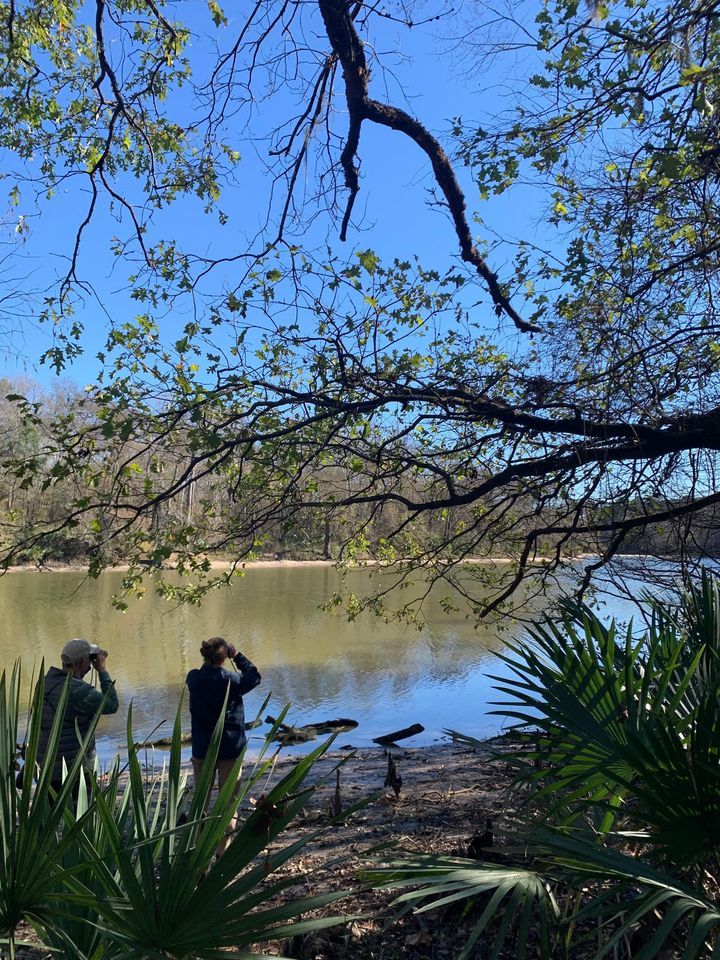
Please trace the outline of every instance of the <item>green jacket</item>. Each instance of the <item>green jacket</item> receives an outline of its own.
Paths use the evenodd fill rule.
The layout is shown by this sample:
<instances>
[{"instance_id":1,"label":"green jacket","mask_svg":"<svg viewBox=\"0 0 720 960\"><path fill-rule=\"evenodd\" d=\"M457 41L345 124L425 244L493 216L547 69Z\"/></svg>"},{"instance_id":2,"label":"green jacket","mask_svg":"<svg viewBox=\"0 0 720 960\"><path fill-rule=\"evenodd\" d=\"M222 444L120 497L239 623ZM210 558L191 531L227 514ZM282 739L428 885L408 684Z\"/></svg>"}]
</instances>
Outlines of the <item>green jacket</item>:
<instances>
[{"instance_id":1,"label":"green jacket","mask_svg":"<svg viewBox=\"0 0 720 960\"><path fill-rule=\"evenodd\" d=\"M97 690L87 682L75 677L70 678L70 688L67 705L63 719L53 773L53 780L61 780L63 759L69 768L79 752L81 743L87 734L92 720L96 713L111 714L117 712L119 704L114 684L106 670L99 673L101 690ZM52 666L45 677L45 685L38 752L38 762L43 760L55 716L68 676L67 672ZM85 763L91 765L96 755L94 735L86 746Z\"/></svg>"},{"instance_id":2,"label":"green jacket","mask_svg":"<svg viewBox=\"0 0 720 960\"><path fill-rule=\"evenodd\" d=\"M75 711L93 716L98 710L103 715L113 714L117 712L119 705L118 697L114 682L106 670L99 672L100 690L96 690L92 685L84 681L77 683L72 683L69 696L69 704Z\"/></svg>"}]
</instances>

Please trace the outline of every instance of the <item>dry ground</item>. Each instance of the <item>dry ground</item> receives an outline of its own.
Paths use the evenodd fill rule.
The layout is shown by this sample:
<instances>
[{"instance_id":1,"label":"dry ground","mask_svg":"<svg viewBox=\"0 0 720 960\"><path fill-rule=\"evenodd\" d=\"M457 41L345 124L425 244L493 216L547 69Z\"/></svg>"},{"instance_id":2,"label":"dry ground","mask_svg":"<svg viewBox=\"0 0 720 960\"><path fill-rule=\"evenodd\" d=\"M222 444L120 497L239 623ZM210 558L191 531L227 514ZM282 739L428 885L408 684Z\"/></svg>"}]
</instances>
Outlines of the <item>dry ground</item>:
<instances>
[{"instance_id":1,"label":"dry ground","mask_svg":"<svg viewBox=\"0 0 720 960\"><path fill-rule=\"evenodd\" d=\"M378 844L391 843L408 852L466 856L472 836L485 831L489 819L496 829L510 812L509 775L506 762L491 759L491 744L484 751L445 745L422 748L393 748L391 753L402 782L399 797L383 784L388 770L387 752L380 748L359 750L341 767L339 800L344 810L366 795L377 793L377 798L340 825L329 827L320 840L311 842L288 868L287 873L302 874L294 891L300 896L340 887L357 887L356 872L369 863L367 851ZM263 955L293 956L302 960L399 960L440 960L457 956L469 929L459 907L397 919L391 892L361 890L327 911L361 914L360 918L338 927L258 950ZM329 778L318 787L303 819L282 836L284 842L327 823L335 809L337 780L330 774L342 753L335 752L318 763L315 774ZM487 953L484 944L475 951L479 959ZM349 859L337 865L333 861L344 856Z\"/></svg>"}]
</instances>

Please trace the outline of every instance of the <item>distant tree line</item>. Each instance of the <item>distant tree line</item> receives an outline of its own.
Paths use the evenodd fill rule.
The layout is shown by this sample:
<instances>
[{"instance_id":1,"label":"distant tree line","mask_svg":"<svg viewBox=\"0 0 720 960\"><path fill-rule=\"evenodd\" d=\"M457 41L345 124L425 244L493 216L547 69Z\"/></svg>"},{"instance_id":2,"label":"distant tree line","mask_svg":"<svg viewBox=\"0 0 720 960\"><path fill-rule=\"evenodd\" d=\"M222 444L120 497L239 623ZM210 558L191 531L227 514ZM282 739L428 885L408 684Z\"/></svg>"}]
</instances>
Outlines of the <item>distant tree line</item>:
<instances>
[{"instance_id":1,"label":"distant tree line","mask_svg":"<svg viewBox=\"0 0 720 960\"><path fill-rule=\"evenodd\" d=\"M537 501L519 486L513 498L488 496L464 507L419 512L411 516L397 499L429 499L438 483L434 474L419 467L388 483L388 499L363 503L362 490L367 481L367 465L329 453L304 468L302 483L306 495L314 493L319 504L312 510L283 495L284 477L279 474L277 491L267 485L240 456L233 455L212 471L197 468L188 431L168 435L164 442L137 429L143 418L138 411L132 437L124 440L115 422L108 434L112 442L75 473L57 448L58 423L72 424L69 445L84 428L102 432L109 413L98 409L85 393L65 380L49 391L28 378L15 381L0 379L0 455L6 467L0 478L3 547L6 563L82 562L98 568L130 560L142 567L164 567L179 559L181 566L224 557L242 561L255 558L346 561L374 559L390 564L425 556L447 564L460 560L517 557L532 524L548 534L537 538L537 560L551 559L558 546L553 532L566 516L582 513L595 535L574 533L562 546L568 557L605 552L618 518L638 517L637 531L630 530L617 554L639 553L654 556L673 556L689 548L697 557L720 555L720 525L716 506L700 512L687 510L682 496L671 502L626 501L616 508L604 502L583 502L568 491L562 502ZM125 478L118 509L104 513L102 504L118 476ZM182 485L178 496L154 496L153 477L160 491ZM645 516L667 514L666 522L645 525ZM452 473L456 466L449 455L445 469ZM93 499L99 506L93 513L86 509ZM462 479L455 470L458 490L462 494Z\"/></svg>"}]
</instances>

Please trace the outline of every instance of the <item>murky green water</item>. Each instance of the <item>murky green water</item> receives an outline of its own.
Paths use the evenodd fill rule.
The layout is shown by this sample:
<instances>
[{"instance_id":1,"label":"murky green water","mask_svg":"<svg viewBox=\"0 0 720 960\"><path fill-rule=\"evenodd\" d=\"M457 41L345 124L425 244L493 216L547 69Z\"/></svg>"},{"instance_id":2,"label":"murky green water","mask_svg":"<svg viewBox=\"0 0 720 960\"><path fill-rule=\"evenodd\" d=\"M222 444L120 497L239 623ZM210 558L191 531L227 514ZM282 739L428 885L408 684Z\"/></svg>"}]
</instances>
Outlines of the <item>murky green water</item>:
<instances>
[{"instance_id":1,"label":"murky green water","mask_svg":"<svg viewBox=\"0 0 720 960\"><path fill-rule=\"evenodd\" d=\"M133 603L125 614L111 608L111 595L119 589L121 574L106 573L97 581L85 581L80 573L11 573L0 579L0 609L3 641L0 667L8 667L20 656L27 675L34 666L58 664L60 647L71 637L82 636L107 648L110 654L108 665L122 699L119 715L102 720L98 733L105 756L124 743L126 707L132 700L137 740L158 729L157 737L169 733L188 670L201 664L198 651L201 640L218 634L230 640L260 668L264 683L246 698L247 715L253 717L267 694L272 695L268 713L277 713L285 703L291 702L290 721L300 723L343 716L356 719L361 725L337 743L369 744L374 736L419 722L427 731L410 743L432 743L446 726L479 736L497 731L500 721L485 714L492 695L486 673L498 669L492 651L501 649L504 641L492 627L476 629L461 615L448 615L432 599L426 606L428 625L421 630L365 617L352 624L318 609L337 585L337 573L328 567L254 568L233 586L210 594L200 608L175 607L151 594Z\"/></svg>"}]
</instances>

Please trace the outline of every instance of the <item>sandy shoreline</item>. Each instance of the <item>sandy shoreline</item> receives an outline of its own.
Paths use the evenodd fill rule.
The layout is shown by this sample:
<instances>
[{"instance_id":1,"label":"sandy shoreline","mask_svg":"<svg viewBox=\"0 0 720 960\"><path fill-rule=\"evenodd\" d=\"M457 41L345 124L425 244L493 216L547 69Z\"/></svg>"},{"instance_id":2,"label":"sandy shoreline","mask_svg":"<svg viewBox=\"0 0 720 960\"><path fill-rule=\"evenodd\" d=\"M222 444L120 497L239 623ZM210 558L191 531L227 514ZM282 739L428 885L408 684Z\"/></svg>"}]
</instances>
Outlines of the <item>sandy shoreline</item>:
<instances>
[{"instance_id":1,"label":"sandy shoreline","mask_svg":"<svg viewBox=\"0 0 720 960\"><path fill-rule=\"evenodd\" d=\"M502 756L512 744L504 737L484 741L476 748L445 742L428 746L364 747L351 751L331 750L315 764L306 781L317 786L304 812L280 835L271 850L310 837L308 844L273 878L293 877L293 894L306 895L341 889L355 889L348 899L319 912L362 914L351 923L286 941L272 942L251 951L261 956L291 956L301 960L448 960L459 955L472 924L457 910L407 916L387 924L396 913L393 891L358 889L358 873L372 864L377 845L389 845L394 852L473 857L471 842L492 823L497 843L501 843L518 799L512 796L510 766ZM258 798L288 773L299 757L281 754L270 776L258 780L240 807L240 817L252 811ZM385 784L390 753L401 782L398 795ZM373 800L345 820L334 821L338 802L342 811L371 796Z\"/></svg>"},{"instance_id":2,"label":"sandy shoreline","mask_svg":"<svg viewBox=\"0 0 720 960\"><path fill-rule=\"evenodd\" d=\"M87 564L79 563L68 563L57 561L50 561L39 565L35 564L25 564L9 566L3 573L83 573L87 571ZM336 561L314 560L275 560L269 559L261 560L245 561L237 564L238 571L254 568L312 567L331 567L335 565ZM232 569L236 565L233 561L214 560L210 562L210 570L224 571ZM104 568L103 572L127 572L130 568L130 564L114 564ZM169 564L162 568L161 572L170 572L174 569L173 565ZM148 568L147 573L153 572L152 568ZM369 566L373 561L367 561Z\"/></svg>"},{"instance_id":3,"label":"sandy shoreline","mask_svg":"<svg viewBox=\"0 0 720 960\"><path fill-rule=\"evenodd\" d=\"M392 891L357 890L357 873L372 864L376 845L391 845L394 855L399 852L472 857L472 841L491 824L498 843L513 813L510 768L501 755L508 747L507 741L488 740L476 749L449 743L425 747L363 748L346 757L338 778L333 773L343 751L332 751L318 762L309 777L320 782L304 813L278 838L277 847L321 831L281 873L294 878L299 893L314 893L355 887L355 893L341 903L341 910L361 916L352 923L285 942L272 943L257 950L260 955L292 956L300 960L408 960L439 960L458 956L473 923L456 910L441 909L429 914L409 914L402 919L387 923L397 912ZM338 798L341 808L348 808L370 794L375 799L345 821L331 823ZM386 785L389 752L402 781L398 795ZM274 774L278 778L288 772L291 757L280 762Z\"/></svg>"},{"instance_id":4,"label":"sandy shoreline","mask_svg":"<svg viewBox=\"0 0 720 960\"><path fill-rule=\"evenodd\" d=\"M210 571L226 571L236 567L239 572L267 568L283 568L336 567L339 561L333 560L311 559L307 560L266 558L236 562L228 560L210 560ZM86 573L88 564L56 561L49 561L46 563L13 565L6 568L0 575L7 573ZM514 562L512 557L468 557L453 562L453 564L472 566L495 565L502 565ZM370 559L364 559L353 564L351 569L360 569L377 566L389 566L381 561ZM115 564L104 568L103 572L127 572L130 568L130 564ZM571 558L567 558L566 562L581 562L597 558L592 554L584 554ZM175 567L169 562L160 572L171 572ZM623 555L623 559L641 559L641 555ZM548 563L546 558L538 558L538 564ZM148 574L154 572L151 567L147 569Z\"/></svg>"},{"instance_id":5,"label":"sandy shoreline","mask_svg":"<svg viewBox=\"0 0 720 960\"><path fill-rule=\"evenodd\" d=\"M351 806L358 798L351 795L358 792L368 795L379 792L378 800L383 804L401 805L422 788L431 785L433 789L452 795L459 786L467 786L468 780L479 783L487 778L497 779L496 763L507 750L510 740L501 736L480 741L480 746L474 747L456 743L449 740L424 746L405 746L400 743L392 747L374 746L330 750L315 763L306 782L318 786L309 808L324 808L336 789L335 767L341 763L341 793L348 792L343 806ZM281 753L275 763L270 785L280 779L302 758L298 754ZM402 778L399 798L385 784L390 754ZM246 770L252 769L252 761L248 760Z\"/></svg>"}]
</instances>

